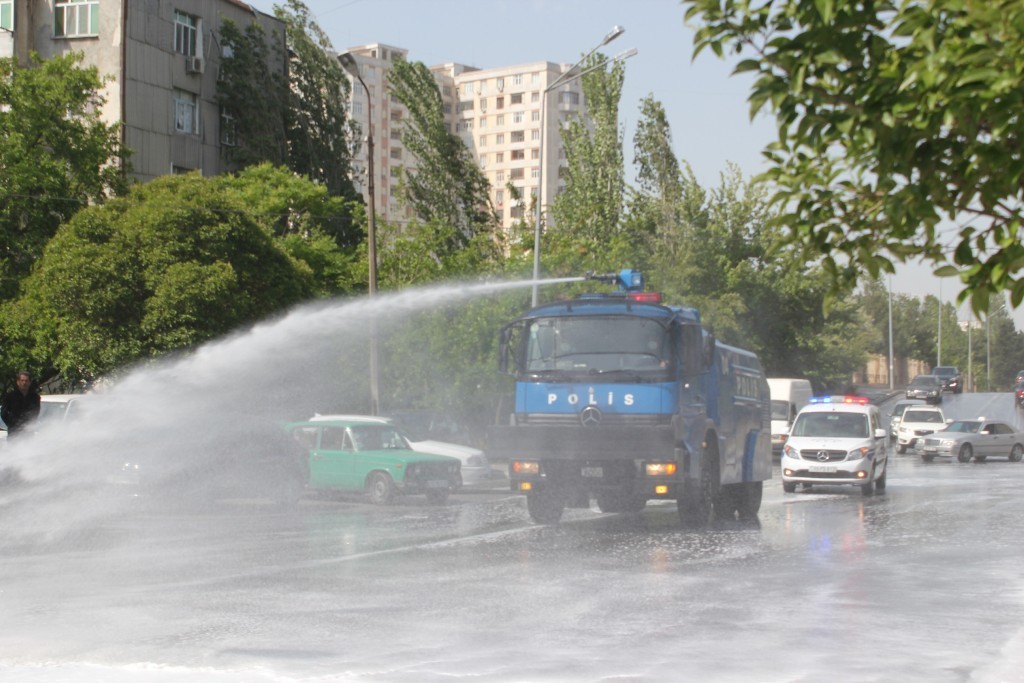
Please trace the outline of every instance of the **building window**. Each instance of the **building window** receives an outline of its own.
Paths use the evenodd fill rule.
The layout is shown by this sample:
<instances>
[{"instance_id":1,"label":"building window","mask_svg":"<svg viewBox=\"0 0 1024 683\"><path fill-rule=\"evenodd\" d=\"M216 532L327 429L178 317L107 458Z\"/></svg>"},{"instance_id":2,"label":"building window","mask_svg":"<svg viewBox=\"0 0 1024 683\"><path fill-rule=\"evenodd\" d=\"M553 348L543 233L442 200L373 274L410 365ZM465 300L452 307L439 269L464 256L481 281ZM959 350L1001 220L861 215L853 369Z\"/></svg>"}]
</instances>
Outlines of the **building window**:
<instances>
[{"instance_id":1,"label":"building window","mask_svg":"<svg viewBox=\"0 0 1024 683\"><path fill-rule=\"evenodd\" d=\"M579 92L559 92L559 102L562 104L579 105Z\"/></svg>"},{"instance_id":2,"label":"building window","mask_svg":"<svg viewBox=\"0 0 1024 683\"><path fill-rule=\"evenodd\" d=\"M13 0L0 0L0 29L4 29L8 31L13 31L14 27L13 16L14 9L13 6Z\"/></svg>"},{"instance_id":3,"label":"building window","mask_svg":"<svg viewBox=\"0 0 1024 683\"><path fill-rule=\"evenodd\" d=\"M402 114L401 110L392 110L390 113L390 118L391 122L398 123L396 122L401 122L402 118Z\"/></svg>"},{"instance_id":4,"label":"building window","mask_svg":"<svg viewBox=\"0 0 1024 683\"><path fill-rule=\"evenodd\" d=\"M537 71L531 74L531 85L536 86L540 84L540 75Z\"/></svg>"},{"instance_id":5,"label":"building window","mask_svg":"<svg viewBox=\"0 0 1024 683\"><path fill-rule=\"evenodd\" d=\"M393 147L390 151L390 158L394 160L400 160L402 157L402 148Z\"/></svg>"},{"instance_id":6,"label":"building window","mask_svg":"<svg viewBox=\"0 0 1024 683\"><path fill-rule=\"evenodd\" d=\"M187 134L198 134L198 114L197 97L195 94L180 90L174 90L175 128L176 132Z\"/></svg>"},{"instance_id":7,"label":"building window","mask_svg":"<svg viewBox=\"0 0 1024 683\"><path fill-rule=\"evenodd\" d=\"M504 144L505 140L505 138L504 133L499 133L497 134L496 135L496 139L495 144L499 145Z\"/></svg>"},{"instance_id":8,"label":"building window","mask_svg":"<svg viewBox=\"0 0 1024 683\"><path fill-rule=\"evenodd\" d=\"M510 154L510 159L513 161L521 160L525 160L525 150L512 150Z\"/></svg>"},{"instance_id":9,"label":"building window","mask_svg":"<svg viewBox=\"0 0 1024 683\"><path fill-rule=\"evenodd\" d=\"M482 135L480 136L479 137L479 143L478 143L480 147L486 146L487 135Z\"/></svg>"},{"instance_id":10,"label":"building window","mask_svg":"<svg viewBox=\"0 0 1024 683\"><path fill-rule=\"evenodd\" d=\"M538 160L540 157L540 152L539 148L533 148L531 151L531 159L534 160Z\"/></svg>"},{"instance_id":11,"label":"building window","mask_svg":"<svg viewBox=\"0 0 1024 683\"><path fill-rule=\"evenodd\" d=\"M531 121L534 122L539 122L541 117L540 116L540 111L538 110L534 110L531 114Z\"/></svg>"},{"instance_id":12,"label":"building window","mask_svg":"<svg viewBox=\"0 0 1024 683\"><path fill-rule=\"evenodd\" d=\"M479 164L482 168L487 166L487 154L480 154L479 157Z\"/></svg>"},{"instance_id":13,"label":"building window","mask_svg":"<svg viewBox=\"0 0 1024 683\"><path fill-rule=\"evenodd\" d=\"M531 140L535 141L539 141L540 137L540 130L538 129L533 129L531 132Z\"/></svg>"},{"instance_id":14,"label":"building window","mask_svg":"<svg viewBox=\"0 0 1024 683\"><path fill-rule=\"evenodd\" d=\"M540 92L532 92L531 97L531 102L533 103L537 103L541 101L541 96Z\"/></svg>"},{"instance_id":15,"label":"building window","mask_svg":"<svg viewBox=\"0 0 1024 683\"><path fill-rule=\"evenodd\" d=\"M391 140L400 141L401 139L401 130L394 128L389 131L389 137Z\"/></svg>"},{"instance_id":16,"label":"building window","mask_svg":"<svg viewBox=\"0 0 1024 683\"><path fill-rule=\"evenodd\" d=\"M504 202L504 189L498 189L495 194L495 202L497 206L502 206Z\"/></svg>"},{"instance_id":17,"label":"building window","mask_svg":"<svg viewBox=\"0 0 1024 683\"><path fill-rule=\"evenodd\" d=\"M499 109L503 109L504 107L504 97L497 97L496 100L496 108Z\"/></svg>"},{"instance_id":18,"label":"building window","mask_svg":"<svg viewBox=\"0 0 1024 683\"><path fill-rule=\"evenodd\" d=\"M473 95L473 83L464 83L463 86L463 96L469 97Z\"/></svg>"},{"instance_id":19,"label":"building window","mask_svg":"<svg viewBox=\"0 0 1024 683\"><path fill-rule=\"evenodd\" d=\"M503 114L496 116L496 125L501 126L503 126L505 122Z\"/></svg>"},{"instance_id":20,"label":"building window","mask_svg":"<svg viewBox=\"0 0 1024 683\"><path fill-rule=\"evenodd\" d=\"M175 31L174 44L174 48L175 52L188 56L197 56L198 30L199 19L195 17L176 10L174 16L174 27Z\"/></svg>"},{"instance_id":21,"label":"building window","mask_svg":"<svg viewBox=\"0 0 1024 683\"><path fill-rule=\"evenodd\" d=\"M523 103L523 93L515 93L510 96L510 103L514 105Z\"/></svg>"},{"instance_id":22,"label":"building window","mask_svg":"<svg viewBox=\"0 0 1024 683\"><path fill-rule=\"evenodd\" d=\"M486 127L487 117L480 117L479 122L479 127L482 128Z\"/></svg>"},{"instance_id":23,"label":"building window","mask_svg":"<svg viewBox=\"0 0 1024 683\"><path fill-rule=\"evenodd\" d=\"M510 180L522 180L524 177L524 169L520 168L515 168L510 170Z\"/></svg>"},{"instance_id":24,"label":"building window","mask_svg":"<svg viewBox=\"0 0 1024 683\"><path fill-rule=\"evenodd\" d=\"M363 115L363 102L360 100L351 100L351 110L354 115Z\"/></svg>"},{"instance_id":25,"label":"building window","mask_svg":"<svg viewBox=\"0 0 1024 683\"><path fill-rule=\"evenodd\" d=\"M512 124L521 124L523 121L523 112L514 112L512 115Z\"/></svg>"},{"instance_id":26,"label":"building window","mask_svg":"<svg viewBox=\"0 0 1024 683\"><path fill-rule=\"evenodd\" d=\"M513 131L511 134L510 140L512 143L523 142L525 141L525 135L524 131Z\"/></svg>"},{"instance_id":27,"label":"building window","mask_svg":"<svg viewBox=\"0 0 1024 683\"><path fill-rule=\"evenodd\" d=\"M531 171L531 178L535 180L539 179L539 168L532 168Z\"/></svg>"},{"instance_id":28,"label":"building window","mask_svg":"<svg viewBox=\"0 0 1024 683\"><path fill-rule=\"evenodd\" d=\"M54 32L57 37L95 36L99 34L99 0L54 0Z\"/></svg>"},{"instance_id":29,"label":"building window","mask_svg":"<svg viewBox=\"0 0 1024 683\"><path fill-rule=\"evenodd\" d=\"M221 110L220 117L220 141L222 145L232 147L237 145L237 123L235 118Z\"/></svg>"},{"instance_id":30,"label":"building window","mask_svg":"<svg viewBox=\"0 0 1024 683\"><path fill-rule=\"evenodd\" d=\"M496 158L496 163L503 163L504 161L504 153L502 152L497 152L495 156Z\"/></svg>"},{"instance_id":31,"label":"building window","mask_svg":"<svg viewBox=\"0 0 1024 683\"><path fill-rule=\"evenodd\" d=\"M512 76L512 86L521 86L523 83L523 79L522 74L516 74Z\"/></svg>"},{"instance_id":32,"label":"building window","mask_svg":"<svg viewBox=\"0 0 1024 683\"><path fill-rule=\"evenodd\" d=\"M505 178L504 170L500 170L496 172L496 182L500 182L498 183L504 182Z\"/></svg>"},{"instance_id":33,"label":"building window","mask_svg":"<svg viewBox=\"0 0 1024 683\"><path fill-rule=\"evenodd\" d=\"M503 77L501 78L497 78L496 81L496 85L497 89L500 93L504 88L504 79Z\"/></svg>"}]
</instances>

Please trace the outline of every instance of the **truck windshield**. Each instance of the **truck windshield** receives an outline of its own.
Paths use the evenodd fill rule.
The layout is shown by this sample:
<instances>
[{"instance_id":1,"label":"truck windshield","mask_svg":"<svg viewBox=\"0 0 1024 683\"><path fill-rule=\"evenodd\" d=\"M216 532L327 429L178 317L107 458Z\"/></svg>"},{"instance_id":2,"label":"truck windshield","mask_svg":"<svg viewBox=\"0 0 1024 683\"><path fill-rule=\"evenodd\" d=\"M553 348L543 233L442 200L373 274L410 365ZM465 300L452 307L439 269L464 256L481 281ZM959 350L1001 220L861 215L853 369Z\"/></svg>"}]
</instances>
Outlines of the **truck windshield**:
<instances>
[{"instance_id":1,"label":"truck windshield","mask_svg":"<svg viewBox=\"0 0 1024 683\"><path fill-rule=\"evenodd\" d=\"M670 333L658 322L647 318L623 316L602 317L558 317L538 319L530 323L524 339L526 346L526 369L531 372L558 370L596 372L624 371L658 371L669 366L671 359Z\"/></svg>"}]
</instances>

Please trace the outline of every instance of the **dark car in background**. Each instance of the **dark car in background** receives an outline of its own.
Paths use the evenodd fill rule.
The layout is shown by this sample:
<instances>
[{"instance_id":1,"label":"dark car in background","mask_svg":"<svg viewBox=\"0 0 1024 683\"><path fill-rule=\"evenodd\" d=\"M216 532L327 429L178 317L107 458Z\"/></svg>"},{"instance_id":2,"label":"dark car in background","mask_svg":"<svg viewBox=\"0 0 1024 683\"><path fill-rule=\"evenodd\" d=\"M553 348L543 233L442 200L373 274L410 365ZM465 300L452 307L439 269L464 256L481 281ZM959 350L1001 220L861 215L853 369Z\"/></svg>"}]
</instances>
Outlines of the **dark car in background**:
<instances>
[{"instance_id":1,"label":"dark car in background","mask_svg":"<svg viewBox=\"0 0 1024 683\"><path fill-rule=\"evenodd\" d=\"M905 395L907 399L921 399L930 404L937 404L942 402L943 387L942 382L936 375L922 375L915 376L907 387Z\"/></svg>"},{"instance_id":2,"label":"dark car in background","mask_svg":"<svg viewBox=\"0 0 1024 683\"><path fill-rule=\"evenodd\" d=\"M954 366L937 366L932 370L932 374L939 378L943 391L958 394L962 393L963 389L963 380L958 368Z\"/></svg>"}]
</instances>

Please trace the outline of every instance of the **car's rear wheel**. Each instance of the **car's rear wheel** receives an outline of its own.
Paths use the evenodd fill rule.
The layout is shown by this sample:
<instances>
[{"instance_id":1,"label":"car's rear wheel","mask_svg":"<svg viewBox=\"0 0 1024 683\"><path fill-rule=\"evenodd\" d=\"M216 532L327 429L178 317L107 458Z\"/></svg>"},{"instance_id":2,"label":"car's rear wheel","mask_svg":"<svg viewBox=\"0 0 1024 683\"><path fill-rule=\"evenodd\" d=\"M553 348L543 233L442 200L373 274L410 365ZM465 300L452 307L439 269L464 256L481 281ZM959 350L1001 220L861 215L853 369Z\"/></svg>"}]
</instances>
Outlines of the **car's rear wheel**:
<instances>
[{"instance_id":1,"label":"car's rear wheel","mask_svg":"<svg viewBox=\"0 0 1024 683\"><path fill-rule=\"evenodd\" d=\"M961 444L961 446L957 454L957 460L962 463L967 463L972 459L973 455L973 450L972 446L968 443Z\"/></svg>"},{"instance_id":2,"label":"car's rear wheel","mask_svg":"<svg viewBox=\"0 0 1024 683\"><path fill-rule=\"evenodd\" d=\"M907 449L906 445L902 444L898 444L897 448L897 452L900 454L904 454L905 453Z\"/></svg>"},{"instance_id":3,"label":"car's rear wheel","mask_svg":"<svg viewBox=\"0 0 1024 683\"><path fill-rule=\"evenodd\" d=\"M887 480L887 462L881 475L875 482L875 489L880 492L886 490Z\"/></svg>"},{"instance_id":4,"label":"car's rear wheel","mask_svg":"<svg viewBox=\"0 0 1024 683\"><path fill-rule=\"evenodd\" d=\"M366 494L371 503L381 505L388 504L393 500L395 493L395 487L392 479L388 474L380 472L374 472L368 478L366 484Z\"/></svg>"},{"instance_id":5,"label":"car's rear wheel","mask_svg":"<svg viewBox=\"0 0 1024 683\"><path fill-rule=\"evenodd\" d=\"M426 492L427 501L431 504L436 505L443 505L448 501L450 493L449 489L441 489L437 490L431 490Z\"/></svg>"},{"instance_id":6,"label":"car's rear wheel","mask_svg":"<svg viewBox=\"0 0 1024 683\"><path fill-rule=\"evenodd\" d=\"M1020 462L1024 456L1024 445L1020 444L1015 444L1012 448L1008 458L1012 462Z\"/></svg>"}]
</instances>

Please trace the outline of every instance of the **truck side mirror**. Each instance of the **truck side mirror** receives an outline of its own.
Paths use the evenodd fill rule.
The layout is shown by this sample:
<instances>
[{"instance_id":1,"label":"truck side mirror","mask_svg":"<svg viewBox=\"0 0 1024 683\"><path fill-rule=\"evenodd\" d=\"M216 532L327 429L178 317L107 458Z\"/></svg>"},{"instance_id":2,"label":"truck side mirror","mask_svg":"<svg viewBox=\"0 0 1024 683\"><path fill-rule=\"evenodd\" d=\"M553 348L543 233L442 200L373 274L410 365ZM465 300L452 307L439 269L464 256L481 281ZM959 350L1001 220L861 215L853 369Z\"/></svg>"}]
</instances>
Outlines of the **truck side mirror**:
<instances>
[{"instance_id":1,"label":"truck side mirror","mask_svg":"<svg viewBox=\"0 0 1024 683\"><path fill-rule=\"evenodd\" d=\"M713 334L709 332L704 339L703 354L703 361L706 368L710 368L713 365L716 348L716 340Z\"/></svg>"}]
</instances>

